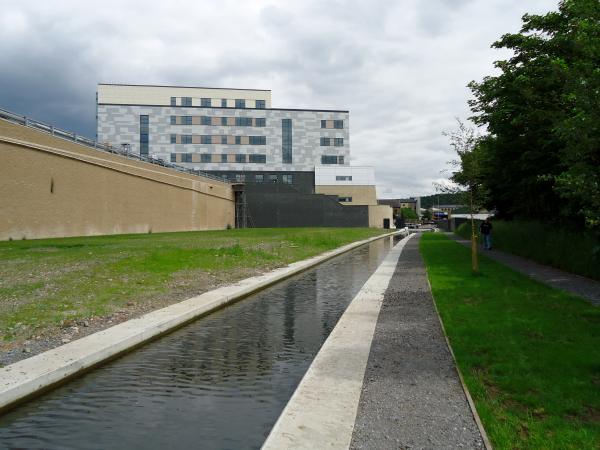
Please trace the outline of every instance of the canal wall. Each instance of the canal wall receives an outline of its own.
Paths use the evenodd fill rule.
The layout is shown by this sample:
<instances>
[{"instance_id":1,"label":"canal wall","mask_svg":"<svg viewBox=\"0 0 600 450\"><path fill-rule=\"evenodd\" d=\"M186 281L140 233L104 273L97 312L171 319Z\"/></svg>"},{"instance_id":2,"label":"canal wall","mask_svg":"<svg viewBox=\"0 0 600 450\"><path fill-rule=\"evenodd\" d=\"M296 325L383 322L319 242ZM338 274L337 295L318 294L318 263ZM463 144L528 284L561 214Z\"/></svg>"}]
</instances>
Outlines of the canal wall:
<instances>
[{"instance_id":1,"label":"canal wall","mask_svg":"<svg viewBox=\"0 0 600 450\"><path fill-rule=\"evenodd\" d=\"M0 225L0 240L135 233L164 232L221 229L234 225L234 195L230 184L209 178L183 173L156 165L97 150L24 126L0 120Z\"/></svg>"},{"instance_id":2,"label":"canal wall","mask_svg":"<svg viewBox=\"0 0 600 450\"><path fill-rule=\"evenodd\" d=\"M123 353L127 352L148 341L156 338L202 316L284 279L303 271L336 256L378 239L398 233L394 232L361 241L355 242L306 260L297 262L260 276L249 278L232 285L223 287L115 326L64 345L36 356L18 362L0 369L0 410L7 409L31 397L39 394Z\"/></svg>"}]
</instances>

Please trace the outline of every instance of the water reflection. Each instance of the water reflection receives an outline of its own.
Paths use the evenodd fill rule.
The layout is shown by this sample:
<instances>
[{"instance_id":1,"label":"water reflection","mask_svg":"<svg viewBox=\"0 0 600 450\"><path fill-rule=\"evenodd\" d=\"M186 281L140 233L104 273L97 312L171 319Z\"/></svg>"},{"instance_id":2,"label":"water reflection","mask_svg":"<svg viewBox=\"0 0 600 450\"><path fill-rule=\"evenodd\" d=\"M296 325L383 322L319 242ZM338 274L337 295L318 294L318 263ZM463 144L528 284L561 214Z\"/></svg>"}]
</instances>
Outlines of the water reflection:
<instances>
[{"instance_id":1,"label":"water reflection","mask_svg":"<svg viewBox=\"0 0 600 450\"><path fill-rule=\"evenodd\" d=\"M88 374L0 418L0 447L10 448L79 449L118 448L170 449L181 448L224 449L259 448L320 347L353 297L390 249L390 239L382 239L337 258L197 321L192 324Z\"/></svg>"}]
</instances>

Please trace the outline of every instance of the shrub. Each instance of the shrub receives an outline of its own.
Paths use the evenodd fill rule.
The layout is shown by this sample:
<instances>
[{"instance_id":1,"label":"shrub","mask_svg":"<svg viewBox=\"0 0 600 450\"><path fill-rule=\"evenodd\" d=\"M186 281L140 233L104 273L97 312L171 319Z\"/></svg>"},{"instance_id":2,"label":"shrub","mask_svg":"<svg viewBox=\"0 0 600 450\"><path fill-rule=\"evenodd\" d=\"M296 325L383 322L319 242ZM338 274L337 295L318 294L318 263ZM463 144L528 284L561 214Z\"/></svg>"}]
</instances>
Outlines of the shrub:
<instances>
[{"instance_id":1,"label":"shrub","mask_svg":"<svg viewBox=\"0 0 600 450\"><path fill-rule=\"evenodd\" d=\"M493 221L493 247L548 265L573 273L600 280L600 239L591 232L557 228L531 221ZM470 239L471 230L469 222L460 225L455 232L463 238ZM481 236L478 230L478 240L481 242ZM476 221L477 231L480 221Z\"/></svg>"}]
</instances>

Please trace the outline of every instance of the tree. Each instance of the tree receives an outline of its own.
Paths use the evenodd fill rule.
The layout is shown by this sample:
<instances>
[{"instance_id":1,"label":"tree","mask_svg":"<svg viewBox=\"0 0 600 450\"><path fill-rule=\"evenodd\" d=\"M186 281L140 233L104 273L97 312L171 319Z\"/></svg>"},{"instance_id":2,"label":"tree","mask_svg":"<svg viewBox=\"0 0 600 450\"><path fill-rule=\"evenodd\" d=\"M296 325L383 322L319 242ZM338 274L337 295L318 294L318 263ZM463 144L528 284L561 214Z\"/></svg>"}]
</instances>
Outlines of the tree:
<instances>
[{"instance_id":1,"label":"tree","mask_svg":"<svg viewBox=\"0 0 600 450\"><path fill-rule=\"evenodd\" d=\"M401 208L400 213L401 213L401 217L405 220L416 220L418 219L417 215L413 209L411 208Z\"/></svg>"},{"instance_id":2,"label":"tree","mask_svg":"<svg viewBox=\"0 0 600 450\"><path fill-rule=\"evenodd\" d=\"M497 208L504 217L545 218L559 217L563 222L573 221L593 227L600 226L600 96L600 2L596 0L562 0L557 11L542 15L525 15L520 33L503 35L492 47L513 50L513 58L494 63L501 72L498 76L484 78L482 82L469 84L475 98L469 102L474 115L471 119L478 125L486 126L488 133L478 145L487 162L482 169L490 195L488 206Z\"/></svg>"},{"instance_id":3,"label":"tree","mask_svg":"<svg viewBox=\"0 0 600 450\"><path fill-rule=\"evenodd\" d=\"M467 127L462 121L458 120L458 130L443 133L449 137L451 146L459 158L448 162L453 170L450 181L454 184L438 185L438 189L448 192L462 192L464 197L463 204L466 204L469 210L471 225L471 239L472 269L475 274L479 272L477 244L477 236L474 215L485 202L488 193L485 184L486 180L482 169L485 165L481 136L477 135L473 128Z\"/></svg>"},{"instance_id":4,"label":"tree","mask_svg":"<svg viewBox=\"0 0 600 450\"><path fill-rule=\"evenodd\" d=\"M426 209L423 215L423 219L428 221L432 219L433 215L431 208L427 208L429 209Z\"/></svg>"}]
</instances>

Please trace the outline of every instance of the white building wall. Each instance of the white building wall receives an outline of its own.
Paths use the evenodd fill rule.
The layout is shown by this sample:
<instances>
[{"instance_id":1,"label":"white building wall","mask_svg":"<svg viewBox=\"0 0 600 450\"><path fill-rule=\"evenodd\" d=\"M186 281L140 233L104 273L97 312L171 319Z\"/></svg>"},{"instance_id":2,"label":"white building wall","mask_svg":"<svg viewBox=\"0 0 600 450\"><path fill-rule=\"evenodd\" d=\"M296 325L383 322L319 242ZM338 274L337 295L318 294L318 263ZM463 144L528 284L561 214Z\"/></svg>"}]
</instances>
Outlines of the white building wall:
<instances>
[{"instance_id":1,"label":"white building wall","mask_svg":"<svg viewBox=\"0 0 600 450\"><path fill-rule=\"evenodd\" d=\"M315 186L335 186L351 185L374 186L375 184L374 168L370 166L340 166L328 165L324 166L315 166ZM352 177L351 180L338 180L337 177Z\"/></svg>"},{"instance_id":2,"label":"white building wall","mask_svg":"<svg viewBox=\"0 0 600 450\"><path fill-rule=\"evenodd\" d=\"M192 97L192 106L200 106L200 98L211 98L214 102L213 106L221 106L221 99L228 99L228 107L234 107L236 99L242 99L247 101L246 108L255 108L255 100L264 100L266 108L271 108L271 90L265 90L208 88L190 87L157 86L139 85L99 84L97 88L98 104L112 104L157 106L170 106L170 98Z\"/></svg>"}]
</instances>

